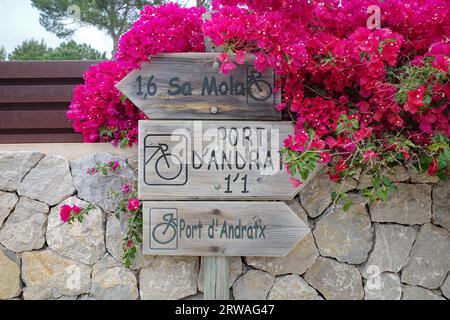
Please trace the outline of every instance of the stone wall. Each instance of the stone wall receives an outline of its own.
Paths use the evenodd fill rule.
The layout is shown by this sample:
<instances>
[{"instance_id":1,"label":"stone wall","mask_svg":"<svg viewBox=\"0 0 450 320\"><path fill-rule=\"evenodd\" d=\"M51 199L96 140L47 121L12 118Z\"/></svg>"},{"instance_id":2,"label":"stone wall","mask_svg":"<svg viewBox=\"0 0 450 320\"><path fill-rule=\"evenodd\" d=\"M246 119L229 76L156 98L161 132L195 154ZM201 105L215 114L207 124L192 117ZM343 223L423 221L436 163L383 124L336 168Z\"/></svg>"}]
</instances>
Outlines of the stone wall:
<instances>
[{"instance_id":1,"label":"stone wall","mask_svg":"<svg viewBox=\"0 0 450 320\"><path fill-rule=\"evenodd\" d=\"M108 154L89 154L70 161L62 157L35 152L0 152L0 299L202 299L203 273L200 257L144 257L139 253L131 271L121 265L123 225L114 215L114 203L104 199L105 191L128 179L136 168L136 158L122 158ZM286 258L231 258L231 293L236 299L450 299L450 182L437 182L407 169L398 169L393 178L398 182L399 193L386 203L370 206L364 205L357 191L371 184L370 177L362 177L343 186L356 203L348 213L338 207L331 208L330 192L341 187L330 182L325 175L319 175L301 191L299 197L288 204L313 230ZM59 207L66 203L84 206L89 202L100 203L101 207L91 212L82 224L76 223L70 226L62 223L59 218ZM100 161L108 161L118 159L126 168L119 178L89 176L85 171Z\"/></svg>"}]
</instances>

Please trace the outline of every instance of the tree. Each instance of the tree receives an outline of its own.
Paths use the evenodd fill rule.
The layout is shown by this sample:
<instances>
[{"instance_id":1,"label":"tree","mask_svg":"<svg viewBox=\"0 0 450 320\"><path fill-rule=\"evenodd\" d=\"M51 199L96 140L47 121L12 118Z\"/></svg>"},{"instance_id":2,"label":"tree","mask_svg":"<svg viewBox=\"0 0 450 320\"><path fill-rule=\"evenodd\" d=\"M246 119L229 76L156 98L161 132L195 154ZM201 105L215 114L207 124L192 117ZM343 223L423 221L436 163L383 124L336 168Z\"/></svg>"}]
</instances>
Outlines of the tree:
<instances>
[{"instance_id":1,"label":"tree","mask_svg":"<svg viewBox=\"0 0 450 320\"><path fill-rule=\"evenodd\" d=\"M121 34L128 30L139 15L139 11L146 4L156 5L165 2L165 0L155 0L151 1L141 0L32 0L32 5L40 11L40 23L46 30L56 34L58 37L65 38L71 36L75 32L77 27L93 26L107 33L113 39L113 53L117 50L119 39Z\"/></svg>"},{"instance_id":2,"label":"tree","mask_svg":"<svg viewBox=\"0 0 450 320\"><path fill-rule=\"evenodd\" d=\"M6 60L7 56L7 54L6 50L4 46L0 46L0 61L2 61Z\"/></svg>"},{"instance_id":3,"label":"tree","mask_svg":"<svg viewBox=\"0 0 450 320\"><path fill-rule=\"evenodd\" d=\"M46 56L49 50L47 46L43 40L39 41L32 39L30 40L25 40L21 45L17 46L9 56L9 60L45 60L45 56Z\"/></svg>"},{"instance_id":4,"label":"tree","mask_svg":"<svg viewBox=\"0 0 450 320\"><path fill-rule=\"evenodd\" d=\"M62 43L55 49L47 47L47 46L43 40L39 41L33 39L24 41L21 45L17 46L9 56L9 60L106 60L106 53L101 53L90 46L86 44L78 44L74 41Z\"/></svg>"},{"instance_id":5,"label":"tree","mask_svg":"<svg viewBox=\"0 0 450 320\"><path fill-rule=\"evenodd\" d=\"M71 41L62 43L55 49L49 51L46 56L46 60L106 60L106 53L102 53L98 51L90 46L86 44L78 44L74 41Z\"/></svg>"}]
</instances>

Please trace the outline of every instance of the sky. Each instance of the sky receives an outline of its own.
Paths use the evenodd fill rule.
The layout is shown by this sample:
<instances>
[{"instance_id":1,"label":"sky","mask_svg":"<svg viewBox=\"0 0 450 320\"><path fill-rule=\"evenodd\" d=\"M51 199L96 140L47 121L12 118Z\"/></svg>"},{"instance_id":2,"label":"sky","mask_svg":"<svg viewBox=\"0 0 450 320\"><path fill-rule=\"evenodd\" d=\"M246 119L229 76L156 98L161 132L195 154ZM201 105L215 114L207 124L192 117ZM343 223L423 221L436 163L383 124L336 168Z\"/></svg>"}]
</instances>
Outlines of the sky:
<instances>
[{"instance_id":1,"label":"sky","mask_svg":"<svg viewBox=\"0 0 450 320\"><path fill-rule=\"evenodd\" d=\"M21 44L24 40L28 40L33 38L39 41L43 39L49 47L56 47L62 42L70 39L60 39L53 34L47 31L39 24L39 11L31 6L31 0L0 0L0 46L4 46L7 52L11 53L15 47ZM90 45L101 52L106 52L109 58L113 47L112 41L104 32L100 31L93 27L86 27L78 29L71 39L72 39L79 43L85 43ZM189 0L190 3L195 1Z\"/></svg>"}]
</instances>

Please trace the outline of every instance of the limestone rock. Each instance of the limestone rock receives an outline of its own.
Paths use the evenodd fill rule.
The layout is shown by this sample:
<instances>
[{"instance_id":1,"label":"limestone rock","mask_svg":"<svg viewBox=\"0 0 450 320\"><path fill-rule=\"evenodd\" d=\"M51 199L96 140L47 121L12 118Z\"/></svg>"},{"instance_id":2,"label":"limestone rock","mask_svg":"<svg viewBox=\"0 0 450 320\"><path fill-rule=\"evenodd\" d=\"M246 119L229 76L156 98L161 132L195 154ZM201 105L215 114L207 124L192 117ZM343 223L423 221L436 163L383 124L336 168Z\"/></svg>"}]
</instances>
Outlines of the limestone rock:
<instances>
[{"instance_id":1,"label":"limestone rock","mask_svg":"<svg viewBox=\"0 0 450 320\"><path fill-rule=\"evenodd\" d=\"M127 158L127 163L131 170L136 171L138 170L138 156L136 155Z\"/></svg>"},{"instance_id":2,"label":"limestone rock","mask_svg":"<svg viewBox=\"0 0 450 320\"><path fill-rule=\"evenodd\" d=\"M18 201L18 198L15 193L8 193L0 191L0 229L3 225L3 223L9 215L14 208Z\"/></svg>"},{"instance_id":3,"label":"limestone rock","mask_svg":"<svg viewBox=\"0 0 450 320\"><path fill-rule=\"evenodd\" d=\"M8 249L15 252L21 252L34 250L42 248L45 243L45 230L49 209L46 204L23 197L21 197L18 203L3 227L0 231L0 243Z\"/></svg>"},{"instance_id":4,"label":"limestone rock","mask_svg":"<svg viewBox=\"0 0 450 320\"><path fill-rule=\"evenodd\" d=\"M107 255L93 266L91 293L96 300L137 300L139 296L136 277L134 273L124 267L110 256Z\"/></svg>"},{"instance_id":5,"label":"limestone rock","mask_svg":"<svg viewBox=\"0 0 450 320\"><path fill-rule=\"evenodd\" d=\"M0 245L0 300L12 299L20 295L21 291L20 268L20 259L17 255L12 252L7 250Z\"/></svg>"},{"instance_id":6,"label":"limestone rock","mask_svg":"<svg viewBox=\"0 0 450 320\"><path fill-rule=\"evenodd\" d=\"M344 182L343 185L332 182L327 174L321 171L309 182L302 188L299 194L300 196L301 202L307 213L311 218L315 218L322 214L326 208L328 208L332 201L331 196L331 192L339 190L342 186L342 191L346 192L355 188L356 186L356 181L350 179Z\"/></svg>"},{"instance_id":7,"label":"limestone rock","mask_svg":"<svg viewBox=\"0 0 450 320\"><path fill-rule=\"evenodd\" d=\"M40 201L52 206L57 204L75 193L75 188L73 184L68 161L61 157L50 155L43 159L25 177L18 187L17 191L19 195Z\"/></svg>"},{"instance_id":8,"label":"limestone rock","mask_svg":"<svg viewBox=\"0 0 450 320\"><path fill-rule=\"evenodd\" d=\"M197 293L197 285L199 266L199 259L196 257L178 257L158 256L153 261L150 266L143 268L140 272L139 282L140 290L140 295L142 300L176 300L191 296Z\"/></svg>"},{"instance_id":9,"label":"limestone rock","mask_svg":"<svg viewBox=\"0 0 450 320\"><path fill-rule=\"evenodd\" d=\"M229 274L229 287L231 288L234 283L237 279L239 277L240 277L243 271L243 267L241 257L230 257L229 260L229 265L230 269ZM201 261L199 274L198 281L198 290L202 292L204 291L204 285L203 287L204 277L204 267L203 258Z\"/></svg>"},{"instance_id":10,"label":"limestone rock","mask_svg":"<svg viewBox=\"0 0 450 320\"><path fill-rule=\"evenodd\" d=\"M390 181L397 182L404 182L409 181L410 177L405 167L401 166L397 166L391 169L391 171L386 171L385 169L383 175L387 177ZM373 177L370 175L366 173L362 173L359 178L358 185L358 189L363 189L373 187Z\"/></svg>"},{"instance_id":11,"label":"limestone rock","mask_svg":"<svg viewBox=\"0 0 450 320\"><path fill-rule=\"evenodd\" d=\"M368 212L366 210L364 201L360 197L352 196L351 199L354 203L347 212L343 211L341 205L329 209L319 220L316 225L316 229L313 232L319 251L322 256L333 257L339 261L354 264L361 264L366 260L369 252L372 248L373 242L373 230Z\"/></svg>"},{"instance_id":12,"label":"limestone rock","mask_svg":"<svg viewBox=\"0 0 450 320\"><path fill-rule=\"evenodd\" d=\"M402 289L400 279L397 274L387 273L383 273L367 280L364 288L365 294L365 300L400 300L402 293Z\"/></svg>"},{"instance_id":13,"label":"limestone rock","mask_svg":"<svg viewBox=\"0 0 450 320\"><path fill-rule=\"evenodd\" d=\"M419 173L415 167L407 167L408 174L410 175L412 184L413 183L437 183L439 180L439 178L430 176L426 171L422 173Z\"/></svg>"},{"instance_id":14,"label":"limestone rock","mask_svg":"<svg viewBox=\"0 0 450 320\"><path fill-rule=\"evenodd\" d=\"M365 279L383 272L399 272L407 262L412 246L416 237L416 232L414 228L393 224L375 224L375 245L367 260L360 268L361 274Z\"/></svg>"},{"instance_id":15,"label":"limestone rock","mask_svg":"<svg viewBox=\"0 0 450 320\"><path fill-rule=\"evenodd\" d=\"M319 257L316 262L305 274L304 278L312 287L316 289L328 300L361 300L364 296L364 291L362 285L362 279L356 267L341 263L329 258Z\"/></svg>"},{"instance_id":16,"label":"limestone rock","mask_svg":"<svg viewBox=\"0 0 450 320\"><path fill-rule=\"evenodd\" d=\"M431 186L424 184L397 184L398 188L398 192L392 194L386 202L381 201L371 206L370 209L372 221L379 222L391 222L408 225L424 224L430 222L431 216Z\"/></svg>"},{"instance_id":17,"label":"limestone rock","mask_svg":"<svg viewBox=\"0 0 450 320\"><path fill-rule=\"evenodd\" d=\"M430 289L438 289L443 283L447 274L450 270L450 233L444 229L435 226L431 224L424 224L421 228L418 234L417 239L411 252L408 263L403 269L401 278L403 283L414 285L418 285Z\"/></svg>"},{"instance_id":18,"label":"limestone rock","mask_svg":"<svg viewBox=\"0 0 450 320\"><path fill-rule=\"evenodd\" d=\"M434 187L433 192L433 215L432 222L445 228L450 232L450 180L446 181L441 181Z\"/></svg>"},{"instance_id":19,"label":"limestone rock","mask_svg":"<svg viewBox=\"0 0 450 320\"><path fill-rule=\"evenodd\" d=\"M107 220L106 229L106 246L107 250L117 261L121 262L124 253L123 248L124 237L126 236L127 228L126 223L117 219L113 213ZM138 270L151 264L155 256L145 256L142 254L142 250L141 246L137 247L137 252L135 258L131 267L134 270Z\"/></svg>"},{"instance_id":20,"label":"limestone rock","mask_svg":"<svg viewBox=\"0 0 450 320\"><path fill-rule=\"evenodd\" d=\"M319 296L316 290L309 286L306 281L299 276L295 275L287 275L285 276L277 277L272 288L268 297L268 300L319 300Z\"/></svg>"},{"instance_id":21,"label":"limestone rock","mask_svg":"<svg viewBox=\"0 0 450 320\"><path fill-rule=\"evenodd\" d=\"M126 164L126 158L117 157L107 153L102 153L100 154L91 154L83 156L72 162L71 166L73 179L75 186L78 191L78 197L84 200L101 206L105 211L112 212L117 208L117 202L121 199L115 199L107 198L106 195L109 190L121 190L122 184L129 182L133 174ZM112 162L118 161L122 168L118 173L106 176L99 174L87 174L88 170L102 164Z\"/></svg>"},{"instance_id":22,"label":"limestone rock","mask_svg":"<svg viewBox=\"0 0 450 320\"><path fill-rule=\"evenodd\" d=\"M286 203L295 214L307 225L308 225L308 216L306 212L301 205L299 199L295 198L295 199L288 201Z\"/></svg>"},{"instance_id":23,"label":"limestone rock","mask_svg":"<svg viewBox=\"0 0 450 320\"><path fill-rule=\"evenodd\" d=\"M15 192L19 184L25 176L45 155L41 153L35 152L0 152L0 190L4 191Z\"/></svg>"},{"instance_id":24,"label":"limestone rock","mask_svg":"<svg viewBox=\"0 0 450 320\"><path fill-rule=\"evenodd\" d=\"M204 294L202 293L198 293L198 294L181 299L184 300L188 300L199 301L204 300Z\"/></svg>"},{"instance_id":25,"label":"limestone rock","mask_svg":"<svg viewBox=\"0 0 450 320\"><path fill-rule=\"evenodd\" d=\"M450 275L449 275L441 288L441 290L444 296L448 299L450 299Z\"/></svg>"},{"instance_id":26,"label":"limestone rock","mask_svg":"<svg viewBox=\"0 0 450 320\"><path fill-rule=\"evenodd\" d=\"M57 255L50 250L40 251L26 252L22 254L22 277L25 284L24 297L27 300L40 300L53 298L54 299L64 296L75 296L89 292L91 284L91 277L92 267L71 260Z\"/></svg>"},{"instance_id":27,"label":"limestone rock","mask_svg":"<svg viewBox=\"0 0 450 320\"><path fill-rule=\"evenodd\" d=\"M49 216L47 231L47 241L49 248L60 255L85 264L92 265L103 257L106 251L105 247L104 222L104 215L101 209L95 208L86 215L83 223L76 221L72 224L62 222L60 215L60 208L64 205L76 205L82 209L87 207L88 203L82 201L76 197L71 197L52 209Z\"/></svg>"},{"instance_id":28,"label":"limestone rock","mask_svg":"<svg viewBox=\"0 0 450 320\"><path fill-rule=\"evenodd\" d=\"M445 300L444 298L430 290L421 287L405 285L403 288L403 293L402 300Z\"/></svg>"},{"instance_id":29,"label":"limestone rock","mask_svg":"<svg viewBox=\"0 0 450 320\"><path fill-rule=\"evenodd\" d=\"M266 300L269 292L275 280L275 277L269 273L257 270L249 270L236 281L233 286L233 293L235 300Z\"/></svg>"},{"instance_id":30,"label":"limestone rock","mask_svg":"<svg viewBox=\"0 0 450 320\"><path fill-rule=\"evenodd\" d=\"M312 233L309 233L287 256L283 257L245 257L246 263L251 266L258 269L269 272L273 275L294 274L300 275L305 273L315 262L319 255Z\"/></svg>"}]
</instances>

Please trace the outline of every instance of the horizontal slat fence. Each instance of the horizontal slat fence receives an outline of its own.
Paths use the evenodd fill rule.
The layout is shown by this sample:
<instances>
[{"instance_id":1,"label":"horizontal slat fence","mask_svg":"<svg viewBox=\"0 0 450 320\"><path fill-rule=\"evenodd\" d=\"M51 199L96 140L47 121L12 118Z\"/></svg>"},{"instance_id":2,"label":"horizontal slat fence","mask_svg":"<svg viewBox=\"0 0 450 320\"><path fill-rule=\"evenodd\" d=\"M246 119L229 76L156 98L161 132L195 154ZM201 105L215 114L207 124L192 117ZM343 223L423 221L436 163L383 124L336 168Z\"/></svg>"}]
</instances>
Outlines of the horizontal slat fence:
<instances>
[{"instance_id":1,"label":"horizontal slat fence","mask_svg":"<svg viewBox=\"0 0 450 320\"><path fill-rule=\"evenodd\" d=\"M12 62L0 62L0 144L21 143L49 143L78 142L82 141L81 135L74 132L71 124L67 119L66 114L73 96L73 89L83 82L83 73L88 70L91 65L99 63L97 61L17 61Z\"/></svg>"}]
</instances>

